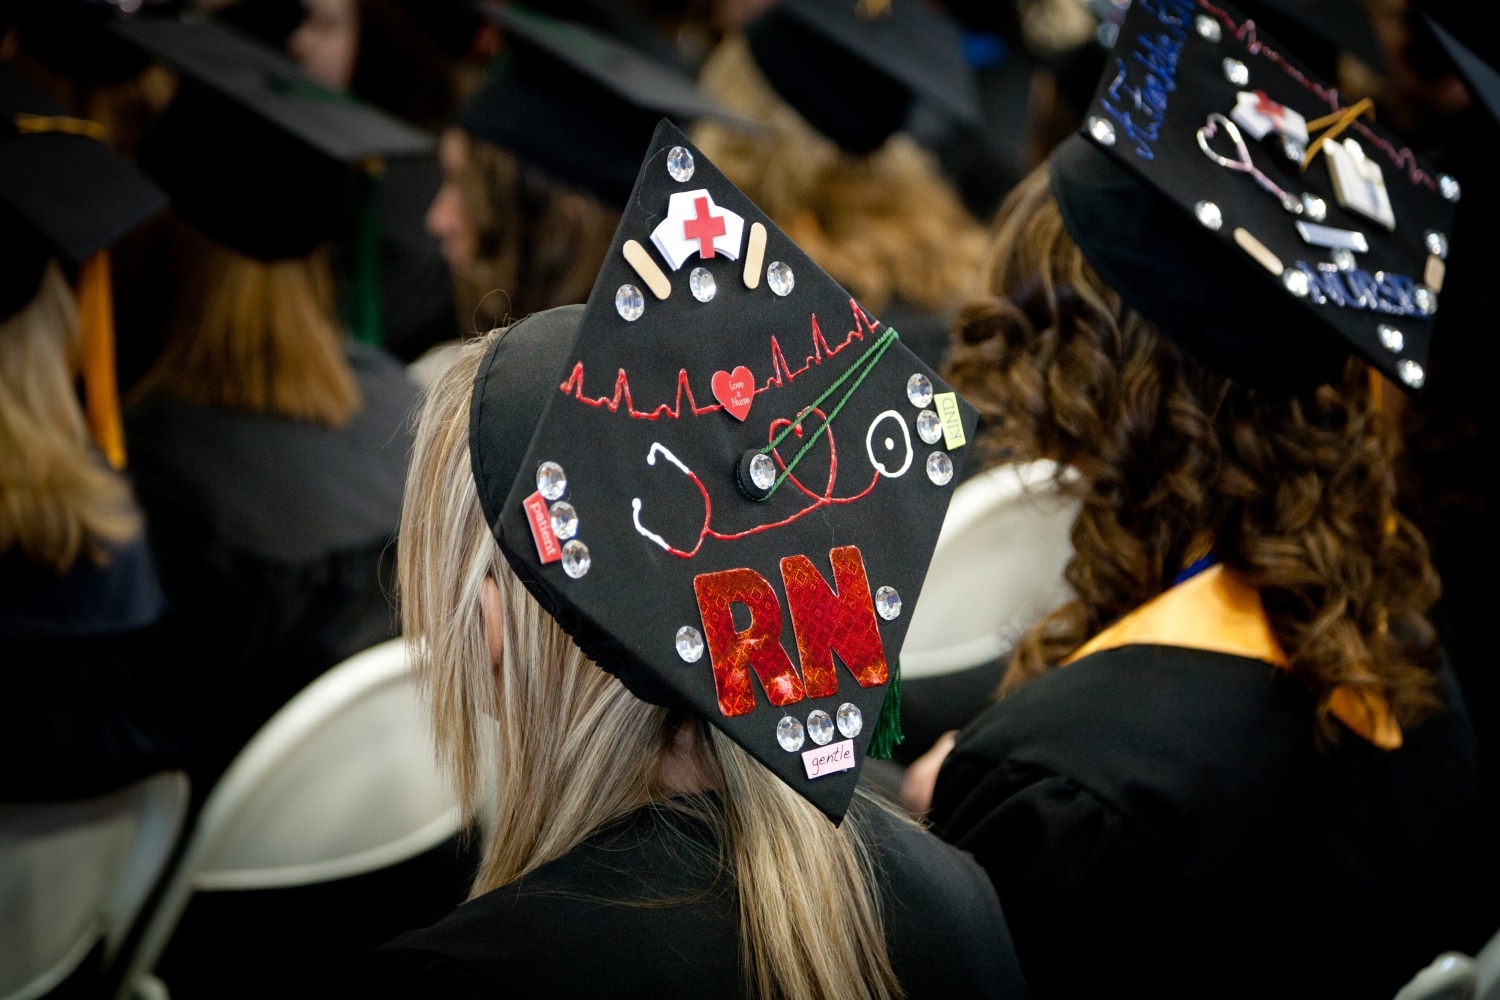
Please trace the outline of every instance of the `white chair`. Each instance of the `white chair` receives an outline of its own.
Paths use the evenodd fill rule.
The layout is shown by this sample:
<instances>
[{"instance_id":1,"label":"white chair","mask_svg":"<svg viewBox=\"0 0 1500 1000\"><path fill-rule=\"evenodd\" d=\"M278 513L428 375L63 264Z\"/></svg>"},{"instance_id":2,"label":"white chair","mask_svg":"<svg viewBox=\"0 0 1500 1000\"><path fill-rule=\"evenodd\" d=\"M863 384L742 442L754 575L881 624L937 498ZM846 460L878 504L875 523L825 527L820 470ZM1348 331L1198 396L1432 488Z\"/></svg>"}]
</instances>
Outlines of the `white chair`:
<instances>
[{"instance_id":1,"label":"white chair","mask_svg":"<svg viewBox=\"0 0 1500 1000\"><path fill-rule=\"evenodd\" d=\"M1474 958L1455 952L1444 953L1419 972L1397 994L1395 1000L1500 1000L1500 933L1496 933Z\"/></svg>"},{"instance_id":2,"label":"white chair","mask_svg":"<svg viewBox=\"0 0 1500 1000\"><path fill-rule=\"evenodd\" d=\"M164 951L194 893L228 890L289 888L343 879L387 868L437 847L460 832L460 810L436 766L429 728L410 679L404 641L395 639L371 648L330 669L281 709L240 753L207 799L184 855L149 922L122 982L119 996L151 992L151 972Z\"/></svg>"},{"instance_id":3,"label":"white chair","mask_svg":"<svg viewBox=\"0 0 1500 1000\"><path fill-rule=\"evenodd\" d=\"M178 771L159 774L128 788L96 798L76 801L0 806L0 999L27 1000L45 995L69 977L101 945L106 963L113 958L166 864L182 826L188 800L188 779Z\"/></svg>"},{"instance_id":4,"label":"white chair","mask_svg":"<svg viewBox=\"0 0 1500 1000\"><path fill-rule=\"evenodd\" d=\"M1046 460L997 467L968 480L955 490L900 657L903 682L937 677L991 663L1008 654L1026 629L1070 597L1062 573L1071 554L1070 532L1078 512L1078 501L1059 495L1055 484L1056 463Z\"/></svg>"}]
</instances>

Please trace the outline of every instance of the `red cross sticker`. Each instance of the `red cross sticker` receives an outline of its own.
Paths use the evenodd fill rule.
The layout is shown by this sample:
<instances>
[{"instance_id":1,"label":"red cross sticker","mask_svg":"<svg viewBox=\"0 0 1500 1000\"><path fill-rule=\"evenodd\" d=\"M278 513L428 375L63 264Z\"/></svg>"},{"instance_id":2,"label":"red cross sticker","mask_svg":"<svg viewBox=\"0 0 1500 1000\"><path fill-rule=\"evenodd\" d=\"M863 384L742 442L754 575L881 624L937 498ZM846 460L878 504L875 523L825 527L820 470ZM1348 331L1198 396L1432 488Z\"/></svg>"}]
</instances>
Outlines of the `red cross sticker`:
<instances>
[{"instance_id":1,"label":"red cross sticker","mask_svg":"<svg viewBox=\"0 0 1500 1000\"><path fill-rule=\"evenodd\" d=\"M1272 100L1262 91L1255 91L1256 102L1255 109L1270 120L1274 129L1279 132L1284 132L1288 131L1285 117L1287 109L1282 105Z\"/></svg>"},{"instance_id":2,"label":"red cross sticker","mask_svg":"<svg viewBox=\"0 0 1500 1000\"><path fill-rule=\"evenodd\" d=\"M713 239L726 234L726 226L723 217L711 215L709 211L709 201L707 197L695 198L695 217L684 221L683 226L684 238L690 240L698 239L700 256L704 259L710 259L715 256Z\"/></svg>"}]
</instances>

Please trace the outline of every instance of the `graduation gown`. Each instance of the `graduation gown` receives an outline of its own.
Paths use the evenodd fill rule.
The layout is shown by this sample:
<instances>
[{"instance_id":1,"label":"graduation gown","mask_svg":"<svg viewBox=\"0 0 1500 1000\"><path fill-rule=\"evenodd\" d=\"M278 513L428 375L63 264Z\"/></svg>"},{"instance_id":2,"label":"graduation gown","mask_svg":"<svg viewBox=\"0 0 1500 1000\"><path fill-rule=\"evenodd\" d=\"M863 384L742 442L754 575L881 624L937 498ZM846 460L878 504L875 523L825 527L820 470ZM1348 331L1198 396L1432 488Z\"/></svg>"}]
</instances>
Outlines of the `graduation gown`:
<instances>
[{"instance_id":1,"label":"graduation gown","mask_svg":"<svg viewBox=\"0 0 1500 1000\"><path fill-rule=\"evenodd\" d=\"M361 996L444 998L682 998L729 997L741 995L738 902L733 882L723 877L714 836L706 824L649 806L598 833L565 856L464 905L434 927L403 936L372 955L359 973ZM887 941L894 968L910 1000L944 997L1013 999L1026 995L995 895L973 861L918 829L868 806L873 819L875 863L882 880ZM807 933L817 933L818 912L806 913ZM842 903L836 896L823 902L830 908Z\"/></svg>"},{"instance_id":2,"label":"graduation gown","mask_svg":"<svg viewBox=\"0 0 1500 1000\"><path fill-rule=\"evenodd\" d=\"M397 624L390 600L395 534L399 523L409 442L407 423L417 394L400 365L378 349L352 343L346 349L364 401L362 409L342 428L327 428L272 415L242 413L155 393L127 411L126 428L135 479L170 606L162 623L168 652L192 678L180 687L177 707L195 737L199 752L190 771L200 797L239 749L278 708L331 665L396 633Z\"/></svg>"},{"instance_id":3,"label":"graduation gown","mask_svg":"<svg viewBox=\"0 0 1500 1000\"><path fill-rule=\"evenodd\" d=\"M159 694L170 685L171 666L155 655L153 628L162 611L162 595L144 537L114 550L102 566L83 556L61 576L32 563L13 550L0 559L0 679L4 693L0 748L0 802L67 800L104 794L179 764L186 755L182 737L161 710Z\"/></svg>"},{"instance_id":4,"label":"graduation gown","mask_svg":"<svg viewBox=\"0 0 1500 1000\"><path fill-rule=\"evenodd\" d=\"M1444 709L1404 735L1400 749L1383 750L1346 730L1333 745L1320 744L1314 733L1315 700L1292 676L1263 659L1216 650L1137 642L1099 650L1037 679L981 713L961 734L937 781L931 811L937 833L972 854L991 875L1010 922L1022 968L1038 998L1144 992L1154 996L1308 996L1389 997L1422 966L1467 938L1463 911L1477 784L1474 734L1456 686L1444 676Z\"/></svg>"}]
</instances>

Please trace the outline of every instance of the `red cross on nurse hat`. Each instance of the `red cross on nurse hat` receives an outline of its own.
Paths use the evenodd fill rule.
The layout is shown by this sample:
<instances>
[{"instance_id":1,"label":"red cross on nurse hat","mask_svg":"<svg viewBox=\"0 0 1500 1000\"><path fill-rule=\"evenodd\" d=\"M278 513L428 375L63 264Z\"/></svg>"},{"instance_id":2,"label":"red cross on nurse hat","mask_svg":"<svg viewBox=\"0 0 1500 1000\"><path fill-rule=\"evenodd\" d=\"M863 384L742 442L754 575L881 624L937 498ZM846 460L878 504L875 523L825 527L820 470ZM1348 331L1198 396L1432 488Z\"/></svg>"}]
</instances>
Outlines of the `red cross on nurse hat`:
<instances>
[{"instance_id":1,"label":"red cross on nurse hat","mask_svg":"<svg viewBox=\"0 0 1500 1000\"><path fill-rule=\"evenodd\" d=\"M844 816L864 757L888 747L898 730L899 653L976 420L976 412L793 244L669 122L657 127L617 234L587 303L527 317L496 340L476 377L470 427L473 471L487 520L512 569L588 655L646 701L688 708L707 719L836 822Z\"/></svg>"}]
</instances>

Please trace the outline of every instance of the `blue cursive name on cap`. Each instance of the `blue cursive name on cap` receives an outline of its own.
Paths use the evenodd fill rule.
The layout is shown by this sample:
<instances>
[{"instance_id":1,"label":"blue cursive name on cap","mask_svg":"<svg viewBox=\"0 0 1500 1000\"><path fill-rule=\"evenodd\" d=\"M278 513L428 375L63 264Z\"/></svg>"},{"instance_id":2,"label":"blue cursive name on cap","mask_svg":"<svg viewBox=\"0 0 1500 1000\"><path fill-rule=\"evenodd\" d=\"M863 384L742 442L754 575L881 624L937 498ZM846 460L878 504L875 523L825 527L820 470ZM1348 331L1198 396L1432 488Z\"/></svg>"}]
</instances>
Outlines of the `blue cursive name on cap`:
<instances>
[{"instance_id":1,"label":"blue cursive name on cap","mask_svg":"<svg viewBox=\"0 0 1500 1000\"><path fill-rule=\"evenodd\" d=\"M1138 6L1157 20L1162 30L1158 32L1141 32L1135 38L1134 47L1127 57L1116 57L1118 72L1102 98L1102 109L1116 124L1124 136L1135 142L1135 154L1149 160L1154 158L1153 145L1158 138L1168 105L1168 95L1175 91L1179 57L1188 37L1188 25L1194 9L1193 0L1137 0Z\"/></svg>"},{"instance_id":2,"label":"blue cursive name on cap","mask_svg":"<svg viewBox=\"0 0 1500 1000\"><path fill-rule=\"evenodd\" d=\"M1341 271L1331 264L1320 264L1314 267L1303 261L1298 261L1295 266L1309 278L1309 298L1318 305L1331 304L1339 307L1370 311L1393 315L1422 317L1427 315L1416 302L1416 283L1409 277L1384 271L1370 272L1357 268Z\"/></svg>"}]
</instances>

